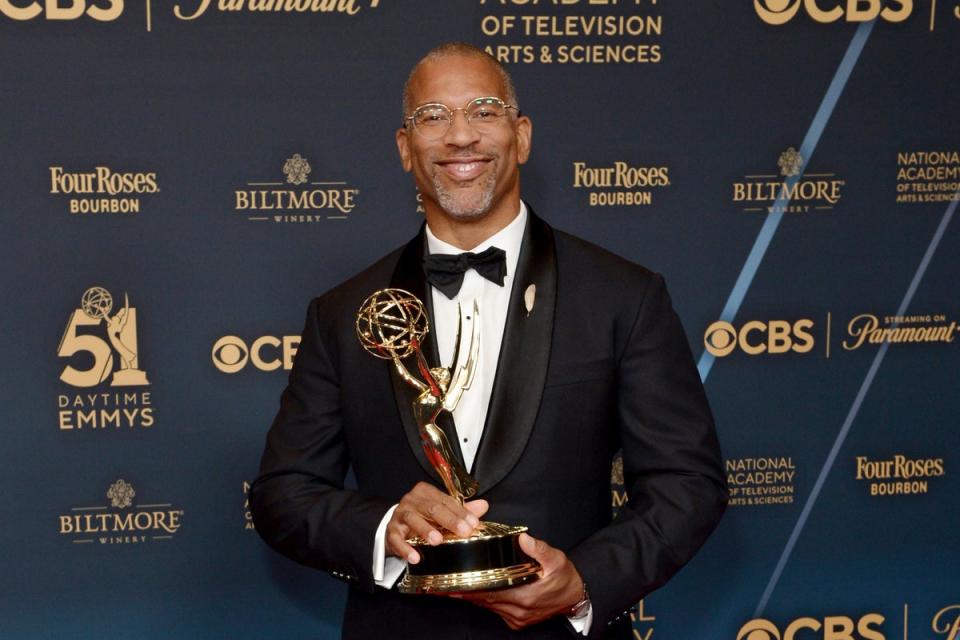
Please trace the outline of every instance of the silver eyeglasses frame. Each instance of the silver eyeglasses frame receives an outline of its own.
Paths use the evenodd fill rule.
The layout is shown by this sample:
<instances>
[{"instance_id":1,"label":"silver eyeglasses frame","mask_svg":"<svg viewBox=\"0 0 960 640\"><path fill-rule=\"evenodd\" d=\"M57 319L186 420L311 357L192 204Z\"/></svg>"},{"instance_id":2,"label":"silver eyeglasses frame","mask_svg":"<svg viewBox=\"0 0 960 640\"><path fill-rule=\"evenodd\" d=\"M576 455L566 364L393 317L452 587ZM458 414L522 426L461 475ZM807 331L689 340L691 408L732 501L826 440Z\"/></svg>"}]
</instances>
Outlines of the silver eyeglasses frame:
<instances>
[{"instance_id":1,"label":"silver eyeglasses frame","mask_svg":"<svg viewBox=\"0 0 960 640\"><path fill-rule=\"evenodd\" d=\"M406 129L407 121L411 123L413 129L419 131L428 138L438 139L444 136L453 124L454 115L456 111L462 111L469 126L476 128L475 124L466 110L473 105L484 102L498 104L505 110L503 116L498 116L495 122L499 122L502 117L506 115L508 110L512 109L516 110L518 117L521 113L518 106L509 104L497 96L481 96L468 100L464 107L451 108L441 102L429 102L416 106L410 115L404 117L402 125ZM440 127L422 127L417 125L416 120L418 112L427 107L439 108L448 114L447 125ZM428 131L432 133L424 133Z\"/></svg>"}]
</instances>

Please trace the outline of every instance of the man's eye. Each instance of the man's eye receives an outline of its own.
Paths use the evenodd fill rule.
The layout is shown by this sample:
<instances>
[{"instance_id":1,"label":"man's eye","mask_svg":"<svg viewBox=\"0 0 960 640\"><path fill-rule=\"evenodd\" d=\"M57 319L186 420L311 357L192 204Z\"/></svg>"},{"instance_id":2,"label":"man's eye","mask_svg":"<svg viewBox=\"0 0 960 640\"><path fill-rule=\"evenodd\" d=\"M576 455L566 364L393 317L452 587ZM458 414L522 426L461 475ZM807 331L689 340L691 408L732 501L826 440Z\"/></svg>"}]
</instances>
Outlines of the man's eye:
<instances>
[{"instance_id":1,"label":"man's eye","mask_svg":"<svg viewBox=\"0 0 960 640\"><path fill-rule=\"evenodd\" d=\"M482 109L477 111L473 113L473 118L479 120L491 120L496 118L497 116L496 112L489 110Z\"/></svg>"},{"instance_id":2,"label":"man's eye","mask_svg":"<svg viewBox=\"0 0 960 640\"><path fill-rule=\"evenodd\" d=\"M447 120L446 114L439 112L427 112L422 114L419 119L420 122L426 124L436 124L441 123Z\"/></svg>"}]
</instances>

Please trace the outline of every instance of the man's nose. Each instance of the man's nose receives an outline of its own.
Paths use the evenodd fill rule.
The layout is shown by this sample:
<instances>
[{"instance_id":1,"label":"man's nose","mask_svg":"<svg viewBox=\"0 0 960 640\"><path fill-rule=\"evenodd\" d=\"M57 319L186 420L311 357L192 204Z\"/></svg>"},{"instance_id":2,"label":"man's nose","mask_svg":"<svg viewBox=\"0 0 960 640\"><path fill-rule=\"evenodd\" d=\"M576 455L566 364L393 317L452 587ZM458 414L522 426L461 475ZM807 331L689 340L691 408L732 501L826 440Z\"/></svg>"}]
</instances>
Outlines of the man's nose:
<instances>
[{"instance_id":1,"label":"man's nose","mask_svg":"<svg viewBox=\"0 0 960 640\"><path fill-rule=\"evenodd\" d=\"M450 125L445 135L445 143L457 146L467 146L477 141L480 136L477 130L472 126L467 118L464 110L461 108L453 111Z\"/></svg>"}]
</instances>

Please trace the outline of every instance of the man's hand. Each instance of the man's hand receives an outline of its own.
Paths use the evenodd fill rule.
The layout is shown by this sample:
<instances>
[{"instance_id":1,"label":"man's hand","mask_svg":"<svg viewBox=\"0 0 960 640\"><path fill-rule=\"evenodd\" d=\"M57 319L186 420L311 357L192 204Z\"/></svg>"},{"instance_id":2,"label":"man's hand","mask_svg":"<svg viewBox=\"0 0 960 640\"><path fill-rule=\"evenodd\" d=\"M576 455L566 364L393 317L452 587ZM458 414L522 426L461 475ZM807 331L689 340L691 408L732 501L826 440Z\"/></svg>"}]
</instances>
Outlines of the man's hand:
<instances>
[{"instance_id":1,"label":"man's hand","mask_svg":"<svg viewBox=\"0 0 960 640\"><path fill-rule=\"evenodd\" d=\"M582 598L583 590L583 581L575 566L562 551L551 547L543 541L523 533L519 540L521 548L525 553L540 563L542 567L541 577L533 583L503 590L457 594L453 597L462 598L491 610L502 618L510 628L515 630L538 623L559 614L565 613Z\"/></svg>"},{"instance_id":2,"label":"man's hand","mask_svg":"<svg viewBox=\"0 0 960 640\"><path fill-rule=\"evenodd\" d=\"M419 555L413 547L406 543L406 539L418 535L432 545L439 545L442 541L443 537L438 527L462 537L468 537L480 523L479 518L488 510L488 503L484 500L478 500L460 505L454 498L428 483L419 482L414 488L402 497L386 528L386 541L388 553L414 564L420 561Z\"/></svg>"}]
</instances>

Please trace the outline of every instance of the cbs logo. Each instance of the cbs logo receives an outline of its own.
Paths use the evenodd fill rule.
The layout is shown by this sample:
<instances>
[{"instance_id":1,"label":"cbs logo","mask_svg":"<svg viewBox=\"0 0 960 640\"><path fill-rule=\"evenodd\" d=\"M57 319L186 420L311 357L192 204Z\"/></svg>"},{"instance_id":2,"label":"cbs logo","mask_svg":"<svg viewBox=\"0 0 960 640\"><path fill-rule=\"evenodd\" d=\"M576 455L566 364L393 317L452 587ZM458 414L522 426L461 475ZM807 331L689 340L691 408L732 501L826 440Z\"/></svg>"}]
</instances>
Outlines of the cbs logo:
<instances>
[{"instance_id":1,"label":"cbs logo","mask_svg":"<svg viewBox=\"0 0 960 640\"><path fill-rule=\"evenodd\" d=\"M286 370L291 369L300 341L300 336L284 336L280 338L268 335L257 338L248 346L240 337L229 335L221 338L213 345L211 355L214 366L223 373L231 374L240 371L250 362L260 371L274 371L282 367Z\"/></svg>"},{"instance_id":2,"label":"cbs logo","mask_svg":"<svg viewBox=\"0 0 960 640\"><path fill-rule=\"evenodd\" d=\"M865 22L880 17L889 22L902 22L911 15L913 8L913 0L891 0L892 6L883 7L883 0L754 0L754 8L759 17L765 22L772 25L781 25L791 20L798 12L802 4L808 16L819 23L831 23L845 17L847 22Z\"/></svg>"},{"instance_id":3,"label":"cbs logo","mask_svg":"<svg viewBox=\"0 0 960 640\"><path fill-rule=\"evenodd\" d=\"M44 7L37 0L25 6L16 6L9 0L0 0L0 13L12 19L23 21L35 18L45 11L47 20L73 20L81 17L84 13L94 19L103 22L115 20L122 14L124 6L123 0L101 0L106 6L101 7L94 4L95 0L88 6L86 0L44 0Z\"/></svg>"},{"instance_id":4,"label":"cbs logo","mask_svg":"<svg viewBox=\"0 0 960 640\"><path fill-rule=\"evenodd\" d=\"M773 320L766 322L754 320L746 322L738 331L731 323L724 321L717 321L708 326L704 335L704 344L707 351L717 357L727 356L738 347L747 354L756 355L764 353L781 354L789 352L804 353L811 351L814 345L814 338L808 330L813 327L813 321L809 319L801 319L792 323L782 320Z\"/></svg>"},{"instance_id":5,"label":"cbs logo","mask_svg":"<svg viewBox=\"0 0 960 640\"><path fill-rule=\"evenodd\" d=\"M820 640L887 640L879 628L886 618L874 612L863 616L856 621L846 616L827 616L821 621L811 617L801 617L791 622L784 630L782 634L775 624L769 620L760 618L748 621L738 631L737 640L810 640ZM797 635L803 630L803 635Z\"/></svg>"}]
</instances>

